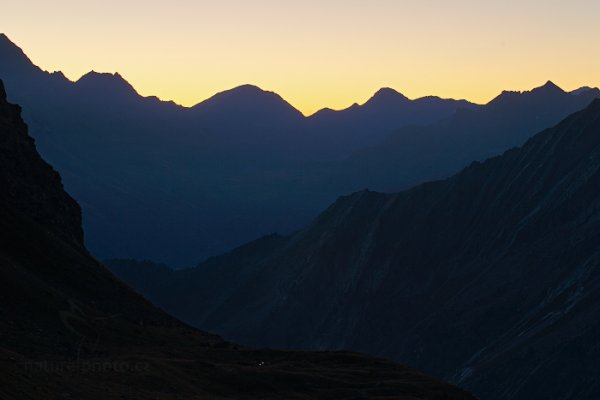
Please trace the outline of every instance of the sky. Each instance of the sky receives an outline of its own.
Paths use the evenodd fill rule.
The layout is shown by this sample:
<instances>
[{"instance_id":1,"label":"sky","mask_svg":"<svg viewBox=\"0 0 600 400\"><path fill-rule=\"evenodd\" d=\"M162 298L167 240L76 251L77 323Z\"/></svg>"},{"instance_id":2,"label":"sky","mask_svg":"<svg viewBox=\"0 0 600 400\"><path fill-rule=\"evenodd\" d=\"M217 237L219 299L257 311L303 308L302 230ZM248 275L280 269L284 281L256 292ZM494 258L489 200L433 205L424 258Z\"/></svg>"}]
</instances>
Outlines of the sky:
<instances>
[{"instance_id":1,"label":"sky","mask_svg":"<svg viewBox=\"0 0 600 400\"><path fill-rule=\"evenodd\" d=\"M600 86L600 1L596 0L320 0L218 0L143 0L21 0L2 3L0 30L25 51L35 64L48 71L60 70L73 81L92 69L98 72L119 72L143 95L154 95L189 107L223 90L249 83L277 93L307 115L325 107L341 109L355 103L363 103L380 87L391 87L411 98L433 95L450 98L463 98L480 103L487 102L504 90L528 90L551 80L568 91L583 86Z\"/></svg>"}]
</instances>

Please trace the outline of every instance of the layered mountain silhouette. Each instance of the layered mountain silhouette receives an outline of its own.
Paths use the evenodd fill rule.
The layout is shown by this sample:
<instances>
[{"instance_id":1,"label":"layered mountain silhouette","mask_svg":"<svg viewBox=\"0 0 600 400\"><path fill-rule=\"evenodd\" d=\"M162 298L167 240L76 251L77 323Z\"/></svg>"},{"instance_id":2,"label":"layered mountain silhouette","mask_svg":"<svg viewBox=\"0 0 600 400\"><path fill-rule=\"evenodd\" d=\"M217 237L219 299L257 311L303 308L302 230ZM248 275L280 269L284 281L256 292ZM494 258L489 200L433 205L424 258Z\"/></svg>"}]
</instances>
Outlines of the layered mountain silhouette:
<instances>
[{"instance_id":1,"label":"layered mountain silhouette","mask_svg":"<svg viewBox=\"0 0 600 400\"><path fill-rule=\"evenodd\" d=\"M271 232L289 233L307 224L340 195L367 188L396 191L428 179L446 177L472 162L520 144L537 131L554 124L567 115L586 106L599 91L590 88L573 94L541 91L536 96L515 93L503 103L478 106L466 102L429 97L412 101L391 89L382 89L364 104L340 111L325 110L306 118L276 94L248 85L227 91L190 108L139 95L121 75L91 72L73 83L60 73L48 73L35 66L5 35L0 36L0 77L5 81L10 98L24 107L24 117L42 155L61 173L66 188L82 206L86 242L92 253L102 258L122 257L154 260L177 266L190 266L211 255L215 255ZM552 112L538 112L542 104Z\"/></svg>"},{"instance_id":2,"label":"layered mountain silhouette","mask_svg":"<svg viewBox=\"0 0 600 400\"><path fill-rule=\"evenodd\" d=\"M394 191L407 188L423 181L444 178L475 160L481 161L498 154L512 147L521 145L536 132L554 125L569 114L585 107L595 98L600 98L600 90L587 88L567 93L550 81L544 85L529 92L504 92L485 106L475 110L462 109L446 120L423 127L408 127L401 129L386 137L381 143L358 151L338 166L338 170L333 179L339 182L346 182L346 187L350 189L359 182L363 187L381 191Z\"/></svg>"},{"instance_id":3,"label":"layered mountain silhouette","mask_svg":"<svg viewBox=\"0 0 600 400\"><path fill-rule=\"evenodd\" d=\"M303 118L302 114L278 95L272 92L266 92L256 86L250 85L244 85L218 94L192 107L195 113L207 120L213 120L216 122L222 122L221 119L225 120L233 115L242 116L250 120L252 119L258 122L267 123L277 123L281 121L290 124Z\"/></svg>"},{"instance_id":4,"label":"layered mountain silhouette","mask_svg":"<svg viewBox=\"0 0 600 400\"><path fill-rule=\"evenodd\" d=\"M177 399L279 399L283 398L330 399L366 398L383 399L475 399L470 394L409 369L390 362L348 352L307 353L249 349L230 344L215 336L192 329L155 308L120 282L88 253L82 244L80 207L63 189L60 177L39 155L20 115L20 107L7 103L3 85L0 81L0 195L0 396L4 399L47 399L51 398L104 399Z\"/></svg>"},{"instance_id":5,"label":"layered mountain silhouette","mask_svg":"<svg viewBox=\"0 0 600 400\"><path fill-rule=\"evenodd\" d=\"M389 88L383 88L378 91L363 105L356 104L344 110L336 111L329 109L321 110L310 117L308 123L314 129L323 132L321 140L335 141L342 148L356 149L375 144L381 141L390 133L403 126L416 126L427 125L450 117L459 109L468 109L473 110L480 107L466 101L447 100L436 97L427 97L411 100L393 89Z\"/></svg>"},{"instance_id":6,"label":"layered mountain silhouette","mask_svg":"<svg viewBox=\"0 0 600 400\"><path fill-rule=\"evenodd\" d=\"M247 344L306 349L353 349L394 358L466 387L483 399L596 399L600 394L597 372L600 367L600 250L600 100L595 100L585 109L531 138L524 145L481 163L475 162L450 179L427 183L393 195L364 191L340 198L306 228L291 236L269 235L225 255L210 259L194 269L179 271L122 261L110 263L115 272L155 302L186 321ZM526 95L560 94L560 90L550 84ZM523 98L507 92L488 106L503 107L510 98Z\"/></svg>"}]
</instances>

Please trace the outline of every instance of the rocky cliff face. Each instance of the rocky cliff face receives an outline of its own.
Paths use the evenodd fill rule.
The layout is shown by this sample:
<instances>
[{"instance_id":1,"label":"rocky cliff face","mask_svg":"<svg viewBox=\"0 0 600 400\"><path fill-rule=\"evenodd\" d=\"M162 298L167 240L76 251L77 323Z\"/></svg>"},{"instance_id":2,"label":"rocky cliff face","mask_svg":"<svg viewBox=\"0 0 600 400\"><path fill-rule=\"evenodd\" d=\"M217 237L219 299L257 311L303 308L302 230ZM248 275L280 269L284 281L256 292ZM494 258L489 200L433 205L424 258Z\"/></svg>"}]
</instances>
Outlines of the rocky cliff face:
<instances>
[{"instance_id":1,"label":"rocky cliff face","mask_svg":"<svg viewBox=\"0 0 600 400\"><path fill-rule=\"evenodd\" d=\"M28 134L26 125L21 117L21 107L7 102L5 88L0 80L0 184L2 188L0 199L4 206L12 208L32 217L38 222L50 229L83 244L83 231L81 225L81 210L79 206L64 190L59 174L41 158L36 149L33 140Z\"/></svg>"},{"instance_id":2,"label":"rocky cliff face","mask_svg":"<svg viewBox=\"0 0 600 400\"><path fill-rule=\"evenodd\" d=\"M149 296L160 302L170 293L168 307L185 320L248 344L309 349L349 348L395 358L468 387L484 399L590 399L600 397L600 384L597 379L600 362L600 194L600 101L595 101L584 111L574 114L552 129L541 132L521 147L482 163L475 163L450 179L429 183L398 194L383 194L365 191L339 199L310 226L285 240L277 239L268 251L259 241L226 256L210 260L194 270L177 273L180 277L167 279Z\"/></svg>"}]
</instances>

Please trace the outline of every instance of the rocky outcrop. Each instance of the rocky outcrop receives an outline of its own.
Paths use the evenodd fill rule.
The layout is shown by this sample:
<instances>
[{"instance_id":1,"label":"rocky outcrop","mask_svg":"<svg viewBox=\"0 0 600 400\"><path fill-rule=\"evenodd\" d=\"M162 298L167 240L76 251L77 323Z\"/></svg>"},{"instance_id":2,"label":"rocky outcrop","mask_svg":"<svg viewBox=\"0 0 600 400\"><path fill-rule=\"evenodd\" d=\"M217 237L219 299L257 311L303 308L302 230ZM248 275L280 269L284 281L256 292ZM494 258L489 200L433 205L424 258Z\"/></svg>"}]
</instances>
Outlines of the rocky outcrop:
<instances>
[{"instance_id":1,"label":"rocky outcrop","mask_svg":"<svg viewBox=\"0 0 600 400\"><path fill-rule=\"evenodd\" d=\"M19 211L31 217L40 224L81 244L83 243L83 233L80 207L64 190L59 174L41 158L36 149L33 140L28 134L27 127L21 116L21 107L7 102L4 86L0 80L0 185L3 189L0 193L0 201L3 205Z\"/></svg>"}]
</instances>

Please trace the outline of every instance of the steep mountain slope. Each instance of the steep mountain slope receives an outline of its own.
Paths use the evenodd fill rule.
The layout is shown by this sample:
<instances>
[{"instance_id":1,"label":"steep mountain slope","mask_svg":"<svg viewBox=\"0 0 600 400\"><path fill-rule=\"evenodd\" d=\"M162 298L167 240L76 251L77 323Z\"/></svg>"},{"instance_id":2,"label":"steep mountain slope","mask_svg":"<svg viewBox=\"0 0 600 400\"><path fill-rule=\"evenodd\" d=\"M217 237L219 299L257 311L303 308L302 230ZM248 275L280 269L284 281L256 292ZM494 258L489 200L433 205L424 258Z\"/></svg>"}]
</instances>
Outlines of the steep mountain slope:
<instances>
[{"instance_id":1,"label":"steep mountain slope","mask_svg":"<svg viewBox=\"0 0 600 400\"><path fill-rule=\"evenodd\" d=\"M483 399L596 399L600 394L597 373L600 367L600 194L600 100L595 100L589 107L530 139L525 145L482 163L476 162L450 179L424 184L396 195L364 191L339 199L312 224L291 237L267 237L187 271L172 273L145 295L191 323L248 344L309 349L349 348L394 358L466 386Z\"/></svg>"},{"instance_id":2,"label":"steep mountain slope","mask_svg":"<svg viewBox=\"0 0 600 400\"><path fill-rule=\"evenodd\" d=\"M58 174L40 158L20 116L20 108L6 102L3 86L0 82L0 185L8 190L0 191L0 367L0 396L3 400L42 399L171 399L175 398L198 399L364 398L391 399L474 399L468 393L393 363L351 353L307 353L244 349L225 342L218 337L191 329L151 305L120 282L88 254L81 242L80 208L64 191Z\"/></svg>"},{"instance_id":3,"label":"steep mountain slope","mask_svg":"<svg viewBox=\"0 0 600 400\"><path fill-rule=\"evenodd\" d=\"M83 233L81 227L81 212L79 206L72 198L62 191L62 184L58 173L41 159L34 150L34 142L27 132L27 128L20 120L20 107L5 102L6 94L3 85L0 85L0 129L5 132L14 130L13 134L0 136L0 148L2 155L0 162L0 179L3 183L2 190L2 200L7 207L32 216L35 221L42 224L54 226L67 237L81 244L83 243Z\"/></svg>"}]
</instances>

